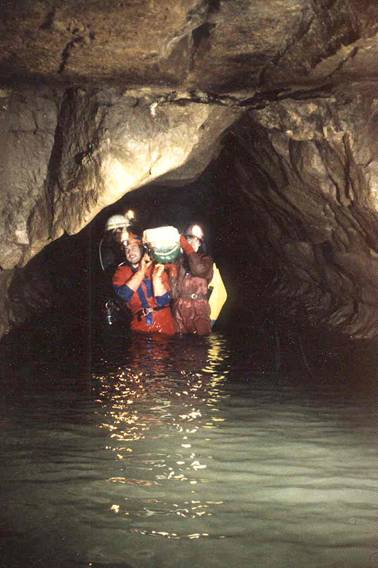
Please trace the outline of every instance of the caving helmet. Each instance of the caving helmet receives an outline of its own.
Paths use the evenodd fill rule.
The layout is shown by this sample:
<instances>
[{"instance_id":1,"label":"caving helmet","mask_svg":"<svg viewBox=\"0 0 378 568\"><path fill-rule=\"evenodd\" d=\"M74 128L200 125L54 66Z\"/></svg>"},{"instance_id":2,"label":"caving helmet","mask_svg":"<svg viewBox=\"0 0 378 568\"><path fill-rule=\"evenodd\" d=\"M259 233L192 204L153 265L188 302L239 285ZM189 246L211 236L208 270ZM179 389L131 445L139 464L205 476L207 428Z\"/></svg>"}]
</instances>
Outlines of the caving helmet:
<instances>
[{"instance_id":1,"label":"caving helmet","mask_svg":"<svg viewBox=\"0 0 378 568\"><path fill-rule=\"evenodd\" d=\"M141 237L141 233L138 229L135 223L135 215L133 211L129 209L124 215L120 214L115 214L110 217L107 221L105 227L105 240L114 240L119 243L123 243L133 236L140 235Z\"/></svg>"},{"instance_id":2,"label":"caving helmet","mask_svg":"<svg viewBox=\"0 0 378 568\"><path fill-rule=\"evenodd\" d=\"M189 243L192 240L198 239L199 243L198 248L201 252L205 252L206 245L205 244L205 236L203 227L197 223L192 223L186 228L184 232L184 236L188 239Z\"/></svg>"},{"instance_id":3,"label":"caving helmet","mask_svg":"<svg viewBox=\"0 0 378 568\"><path fill-rule=\"evenodd\" d=\"M185 237L194 237L198 238L203 244L204 240L204 232L202 227L198 224L197 223L193 223L186 228L184 232Z\"/></svg>"},{"instance_id":4,"label":"caving helmet","mask_svg":"<svg viewBox=\"0 0 378 568\"><path fill-rule=\"evenodd\" d=\"M119 214L115 214L110 217L106 222L105 229L107 231L111 231L117 229L126 229L130 223L128 219L123 215Z\"/></svg>"}]
</instances>

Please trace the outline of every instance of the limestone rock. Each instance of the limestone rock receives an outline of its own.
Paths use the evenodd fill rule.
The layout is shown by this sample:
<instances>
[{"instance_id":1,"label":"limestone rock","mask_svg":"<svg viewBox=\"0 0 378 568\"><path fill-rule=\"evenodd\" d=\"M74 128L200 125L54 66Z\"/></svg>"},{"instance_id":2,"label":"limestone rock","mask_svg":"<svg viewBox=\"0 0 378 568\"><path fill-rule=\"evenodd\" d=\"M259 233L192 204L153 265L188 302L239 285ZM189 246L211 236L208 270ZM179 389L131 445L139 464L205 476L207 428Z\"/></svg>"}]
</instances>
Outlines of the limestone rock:
<instances>
[{"instance_id":1,"label":"limestone rock","mask_svg":"<svg viewBox=\"0 0 378 568\"><path fill-rule=\"evenodd\" d=\"M138 87L166 85L172 88L197 89L213 93L231 93L247 91L249 97L254 89L267 93L320 85L329 80L350 79L373 73L376 50L375 3L371 0L327 1L321 0L198 0L140 0L107 2L106 9L102 0L46 0L15 2L8 0L2 3L0 19L0 77L9 82L28 81L36 78L65 85L109 82Z\"/></svg>"},{"instance_id":2,"label":"limestone rock","mask_svg":"<svg viewBox=\"0 0 378 568\"><path fill-rule=\"evenodd\" d=\"M60 132L64 132L64 137L57 137L53 152L54 170L48 181L49 190L53 200L52 236L56 238L64 232L71 234L77 232L103 208L117 201L129 191L162 177L186 180L193 178L203 171L216 152L219 136L238 116L239 111L214 105L189 103L185 104L167 104L141 99L132 107L128 98L111 91L92 94L68 93L63 101L60 114L58 128Z\"/></svg>"},{"instance_id":3,"label":"limestone rock","mask_svg":"<svg viewBox=\"0 0 378 568\"><path fill-rule=\"evenodd\" d=\"M102 208L113 203L130 191L171 172L174 179L192 179L204 169L217 151L217 144L220 134L238 115L239 111L222 106L192 103L182 104L160 104L144 98L130 106L130 99L114 91L101 91L94 94L78 89L59 95L47 90L43 93L31 90L16 90L3 100L3 106L0 110L0 149L2 158L0 173L2 222L0 226L0 266L5 269L23 265L50 241L65 233L72 234L84 227Z\"/></svg>"},{"instance_id":4,"label":"limestone rock","mask_svg":"<svg viewBox=\"0 0 378 568\"><path fill-rule=\"evenodd\" d=\"M234 198L240 203L238 223L253 252L250 279L254 278L254 265L265 266L266 272L273 271L276 279L268 287L270 293L268 311L302 324L326 328L357 338L373 337L378 333L377 263L378 243L377 160L375 134L372 127L375 109L372 99L357 97L347 101L341 96L329 101L282 101L248 113L232 130L232 149L226 150L227 157L225 187L232 181Z\"/></svg>"},{"instance_id":5,"label":"limestone rock","mask_svg":"<svg viewBox=\"0 0 378 568\"><path fill-rule=\"evenodd\" d=\"M37 93L30 88L20 92L12 91L0 99L0 209L1 213L0 232L0 266L5 270L24 263L30 256L29 251L31 246L30 229L29 224L37 203L44 198L46 181L57 121L57 102L52 92L46 89ZM48 218L39 219L45 226L45 231L48 231Z\"/></svg>"}]
</instances>

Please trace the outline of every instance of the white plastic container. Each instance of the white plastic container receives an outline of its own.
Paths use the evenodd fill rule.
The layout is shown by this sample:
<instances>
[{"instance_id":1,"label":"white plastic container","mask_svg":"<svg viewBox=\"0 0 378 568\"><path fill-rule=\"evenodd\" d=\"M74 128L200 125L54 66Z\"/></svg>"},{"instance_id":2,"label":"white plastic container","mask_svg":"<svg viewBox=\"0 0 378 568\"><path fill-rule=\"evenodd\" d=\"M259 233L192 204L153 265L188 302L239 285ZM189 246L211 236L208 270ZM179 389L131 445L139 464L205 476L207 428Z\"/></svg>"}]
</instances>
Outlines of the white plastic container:
<instances>
[{"instance_id":1,"label":"white plastic container","mask_svg":"<svg viewBox=\"0 0 378 568\"><path fill-rule=\"evenodd\" d=\"M180 235L177 229L172 226L164 226L145 230L143 234L143 242L149 247L156 262L165 264L168 263L175 262L180 254Z\"/></svg>"}]
</instances>

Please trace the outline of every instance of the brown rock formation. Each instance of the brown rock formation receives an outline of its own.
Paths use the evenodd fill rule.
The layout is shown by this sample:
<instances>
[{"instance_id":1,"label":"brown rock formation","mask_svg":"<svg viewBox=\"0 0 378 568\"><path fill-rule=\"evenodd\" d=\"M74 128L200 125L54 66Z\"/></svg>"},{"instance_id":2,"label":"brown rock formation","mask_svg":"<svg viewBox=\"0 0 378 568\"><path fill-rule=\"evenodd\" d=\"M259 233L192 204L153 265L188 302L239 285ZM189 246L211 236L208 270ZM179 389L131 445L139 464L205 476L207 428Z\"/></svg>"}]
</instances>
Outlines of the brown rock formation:
<instances>
[{"instance_id":1,"label":"brown rock formation","mask_svg":"<svg viewBox=\"0 0 378 568\"><path fill-rule=\"evenodd\" d=\"M292 320L316 327L323 326L354 337L373 336L377 331L377 289L378 263L376 146L375 141L373 100L368 97L339 95L330 100L292 101L286 100L246 114L231 131L229 143L223 157L227 164L225 168L225 190L231 187L236 201L239 226L248 228L242 237L249 242L252 260L246 270L247 280L254 281L256 264L275 275L269 286L269 296L263 298L276 313Z\"/></svg>"},{"instance_id":2,"label":"brown rock formation","mask_svg":"<svg viewBox=\"0 0 378 568\"><path fill-rule=\"evenodd\" d=\"M369 0L291 0L254 0L135 0L131 1L111 0L106 5L100 0L4 0L2 8L0 27L0 75L8 81L41 80L67 85L88 83L111 82L131 86L147 86L168 87L234 94L237 90L246 89L250 98L254 91L292 90L296 86L310 85L348 75L372 75L374 69L368 65L374 61L375 4Z\"/></svg>"}]
</instances>

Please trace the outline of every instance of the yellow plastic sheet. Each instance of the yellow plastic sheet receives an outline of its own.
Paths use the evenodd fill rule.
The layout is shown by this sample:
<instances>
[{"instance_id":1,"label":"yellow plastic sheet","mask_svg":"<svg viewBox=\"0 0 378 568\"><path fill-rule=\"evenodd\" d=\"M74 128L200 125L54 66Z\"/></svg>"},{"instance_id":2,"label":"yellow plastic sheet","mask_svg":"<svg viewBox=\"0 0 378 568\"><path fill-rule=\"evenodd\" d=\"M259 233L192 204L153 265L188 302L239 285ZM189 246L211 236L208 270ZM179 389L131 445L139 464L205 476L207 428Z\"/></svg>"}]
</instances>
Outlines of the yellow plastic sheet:
<instances>
[{"instance_id":1,"label":"yellow plastic sheet","mask_svg":"<svg viewBox=\"0 0 378 568\"><path fill-rule=\"evenodd\" d=\"M210 290L212 288L211 294L209 299L210 309L210 317L213 324L217 319L227 298L227 292L221 276L220 272L218 268L214 262L213 269L213 277L209 285Z\"/></svg>"}]
</instances>

